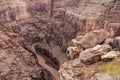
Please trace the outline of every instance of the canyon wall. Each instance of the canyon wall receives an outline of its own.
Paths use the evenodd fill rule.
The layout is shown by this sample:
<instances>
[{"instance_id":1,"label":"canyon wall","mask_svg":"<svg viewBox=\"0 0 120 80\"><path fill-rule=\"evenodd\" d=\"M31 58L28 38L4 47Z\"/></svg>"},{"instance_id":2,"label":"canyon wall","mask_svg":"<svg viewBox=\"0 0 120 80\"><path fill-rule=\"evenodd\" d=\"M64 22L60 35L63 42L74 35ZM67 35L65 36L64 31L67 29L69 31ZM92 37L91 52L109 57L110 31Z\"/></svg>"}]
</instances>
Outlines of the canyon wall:
<instances>
[{"instance_id":1,"label":"canyon wall","mask_svg":"<svg viewBox=\"0 0 120 80\"><path fill-rule=\"evenodd\" d=\"M37 43L40 43L36 46L40 46L38 50L44 49L50 53L52 53L51 57L47 58L48 62L51 62L51 64L55 64L57 63L58 64L51 67L56 67L56 65L58 70L60 64L61 64L66 60L64 52L65 52L67 47L71 45L71 40L77 36L78 35L84 35L88 32L92 30L99 29L105 29L110 32L110 37L120 36L120 20L119 20L120 1L118 0L1 0L0 3L0 28L3 32L8 33L8 32L17 34L24 38L24 41L31 46ZM61 55L56 54L56 53L53 49L54 45L60 48L56 50Z\"/></svg>"},{"instance_id":2,"label":"canyon wall","mask_svg":"<svg viewBox=\"0 0 120 80\"><path fill-rule=\"evenodd\" d=\"M65 44L62 42L68 42L77 35L83 35L88 32L95 29L106 29L111 33L111 37L120 35L119 32L119 2L120 4L119 0L77 0L74 1L70 0L28 0L25 1L21 0L15 0L7 1L9 0L5 0L0 2L1 6L0 14L0 18L2 23L16 21L16 23L20 23L20 24L20 25L24 25L26 20L27 25L29 22L25 19L35 18L30 20L34 20L30 22L37 25L40 29L41 28L42 31L41 33L47 35L47 37L49 33L49 39L52 38L54 38L57 44L61 45ZM58 36L54 36L58 34L60 35ZM28 27L25 25L27 30ZM21 21L24 23L21 23L19 22ZM43 28L45 28L45 30L42 30ZM38 23L40 24L35 24ZM32 25L31 23L30 25ZM35 22L36 21L38 22ZM45 33L42 33L43 32ZM59 41L60 40L62 41ZM58 43L59 42L61 43Z\"/></svg>"}]
</instances>

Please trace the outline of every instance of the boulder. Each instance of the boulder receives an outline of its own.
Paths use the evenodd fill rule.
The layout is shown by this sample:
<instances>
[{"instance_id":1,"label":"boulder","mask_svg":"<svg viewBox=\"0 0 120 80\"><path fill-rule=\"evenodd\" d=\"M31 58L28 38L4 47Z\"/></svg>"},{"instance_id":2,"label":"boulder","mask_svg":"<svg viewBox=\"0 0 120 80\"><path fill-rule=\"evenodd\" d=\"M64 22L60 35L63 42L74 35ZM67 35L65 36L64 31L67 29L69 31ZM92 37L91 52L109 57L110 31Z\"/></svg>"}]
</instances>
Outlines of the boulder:
<instances>
[{"instance_id":1,"label":"boulder","mask_svg":"<svg viewBox=\"0 0 120 80\"><path fill-rule=\"evenodd\" d=\"M101 60L101 55L104 53L94 53L93 54L92 49L88 49L80 53L80 58L81 62L87 65L89 65L93 63L97 62Z\"/></svg>"},{"instance_id":2,"label":"boulder","mask_svg":"<svg viewBox=\"0 0 120 80\"><path fill-rule=\"evenodd\" d=\"M97 73L89 80L120 80L120 76L115 76L107 74L103 74Z\"/></svg>"},{"instance_id":3,"label":"boulder","mask_svg":"<svg viewBox=\"0 0 120 80\"><path fill-rule=\"evenodd\" d=\"M111 47L113 43L113 39L112 38L108 38L104 40L103 44L107 45L111 45Z\"/></svg>"},{"instance_id":4,"label":"boulder","mask_svg":"<svg viewBox=\"0 0 120 80\"><path fill-rule=\"evenodd\" d=\"M106 30L100 29L102 30L94 30L85 35L82 39L79 40L81 41L77 41L76 44L80 44L83 46L81 47L87 48L91 48L101 43L107 38L108 38L109 34Z\"/></svg>"},{"instance_id":5,"label":"boulder","mask_svg":"<svg viewBox=\"0 0 120 80\"><path fill-rule=\"evenodd\" d=\"M118 48L116 49L120 51L120 35L119 37L115 37L113 41L113 47L116 48Z\"/></svg>"},{"instance_id":6,"label":"boulder","mask_svg":"<svg viewBox=\"0 0 120 80\"><path fill-rule=\"evenodd\" d=\"M84 37L82 36L78 36L74 39L72 39L73 44L75 44L76 45L78 41L79 41Z\"/></svg>"},{"instance_id":7,"label":"boulder","mask_svg":"<svg viewBox=\"0 0 120 80\"><path fill-rule=\"evenodd\" d=\"M78 57L79 57L80 52L84 50L83 49L80 45L79 45L72 47L68 47L66 53L66 54L69 60L70 59L74 59Z\"/></svg>"},{"instance_id":8,"label":"boulder","mask_svg":"<svg viewBox=\"0 0 120 80\"><path fill-rule=\"evenodd\" d=\"M80 61L78 57L77 59L71 60L64 63L60 68L59 72L60 76L60 80L83 80L81 78L83 77L80 77L84 74L83 73L81 69L82 66Z\"/></svg>"},{"instance_id":9,"label":"boulder","mask_svg":"<svg viewBox=\"0 0 120 80\"><path fill-rule=\"evenodd\" d=\"M102 60L107 59L112 59L120 55L120 52L118 51L111 51L107 53L106 54L101 56L101 58Z\"/></svg>"},{"instance_id":10,"label":"boulder","mask_svg":"<svg viewBox=\"0 0 120 80\"><path fill-rule=\"evenodd\" d=\"M101 60L101 57L103 54L112 50L111 46L107 45L98 45L92 48L86 49L85 51L81 52L79 56L80 56L81 63L82 62L85 64L91 64L97 62Z\"/></svg>"},{"instance_id":11,"label":"boulder","mask_svg":"<svg viewBox=\"0 0 120 80\"><path fill-rule=\"evenodd\" d=\"M52 80L55 78L51 79L50 78L51 76L52 78L52 74L47 70L46 69L46 73L50 73L49 74L45 74L43 73L45 71L43 67L41 66L40 65L37 58L36 57L36 56L32 50L28 50L27 47L26 43L21 37L17 35L12 33L8 33L8 35L7 35L2 31L0 31L0 80L31 80L38 79L42 80L44 79L48 78L50 79L48 80ZM45 75L46 75L46 78L45 77ZM49 75L49 77L47 76Z\"/></svg>"},{"instance_id":12,"label":"boulder","mask_svg":"<svg viewBox=\"0 0 120 80\"><path fill-rule=\"evenodd\" d=\"M98 45L92 48L92 52L98 51L96 52L100 51L98 52L105 52L103 53L108 52L112 50L112 47L109 45Z\"/></svg>"}]
</instances>

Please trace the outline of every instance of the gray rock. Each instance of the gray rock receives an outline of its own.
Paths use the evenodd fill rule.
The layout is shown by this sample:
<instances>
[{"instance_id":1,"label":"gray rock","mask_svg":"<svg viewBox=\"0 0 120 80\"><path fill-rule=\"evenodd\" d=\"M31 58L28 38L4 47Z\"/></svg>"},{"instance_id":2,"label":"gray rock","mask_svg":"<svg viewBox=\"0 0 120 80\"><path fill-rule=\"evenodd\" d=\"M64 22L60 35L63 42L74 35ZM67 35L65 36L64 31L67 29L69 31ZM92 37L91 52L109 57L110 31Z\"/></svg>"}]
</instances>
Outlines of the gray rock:
<instances>
[{"instance_id":1,"label":"gray rock","mask_svg":"<svg viewBox=\"0 0 120 80\"><path fill-rule=\"evenodd\" d=\"M109 45L98 45L92 48L92 52L98 51L96 52L100 51L99 52L101 51L102 52L108 52L112 50L112 47Z\"/></svg>"},{"instance_id":2,"label":"gray rock","mask_svg":"<svg viewBox=\"0 0 120 80\"><path fill-rule=\"evenodd\" d=\"M112 50L111 46L107 45L98 45L92 48L88 49L87 49L84 51L80 53L80 58L81 62L85 63L86 64L91 64L101 60L101 57L103 54Z\"/></svg>"},{"instance_id":3,"label":"gray rock","mask_svg":"<svg viewBox=\"0 0 120 80\"><path fill-rule=\"evenodd\" d=\"M115 37L113 41L113 47L118 49L120 52L120 35L119 37Z\"/></svg>"},{"instance_id":4,"label":"gray rock","mask_svg":"<svg viewBox=\"0 0 120 80\"><path fill-rule=\"evenodd\" d=\"M76 54L76 51L77 47L75 46L73 47L68 47L66 53L66 54L68 58L69 59L73 59L75 54Z\"/></svg>"},{"instance_id":5,"label":"gray rock","mask_svg":"<svg viewBox=\"0 0 120 80\"><path fill-rule=\"evenodd\" d=\"M101 60L101 55L104 53L96 52L98 53L94 53L93 54L92 49L88 49L80 53L80 58L81 62L88 65L99 61Z\"/></svg>"},{"instance_id":6,"label":"gray rock","mask_svg":"<svg viewBox=\"0 0 120 80\"><path fill-rule=\"evenodd\" d=\"M70 59L74 59L78 57L79 57L80 52L83 51L82 47L79 45L72 47L68 47L66 53L66 54L69 60Z\"/></svg>"},{"instance_id":7,"label":"gray rock","mask_svg":"<svg viewBox=\"0 0 120 80\"><path fill-rule=\"evenodd\" d=\"M78 42L85 36L78 36L74 39L72 39L73 44L75 44L76 46L77 42Z\"/></svg>"},{"instance_id":8,"label":"gray rock","mask_svg":"<svg viewBox=\"0 0 120 80\"><path fill-rule=\"evenodd\" d=\"M81 69L82 65L81 67L81 63L79 59L79 58L65 62L63 65L61 65L59 72L60 76L60 80L83 80L81 78L83 77L80 77L84 74L83 73Z\"/></svg>"},{"instance_id":9,"label":"gray rock","mask_svg":"<svg viewBox=\"0 0 120 80\"><path fill-rule=\"evenodd\" d=\"M101 56L101 59L112 59L120 55L120 52L118 51L111 51L106 54Z\"/></svg>"},{"instance_id":10,"label":"gray rock","mask_svg":"<svg viewBox=\"0 0 120 80\"><path fill-rule=\"evenodd\" d=\"M99 44L107 38L108 38L109 34L106 30L100 29L102 30L94 30L85 35L81 40L77 42L77 44L81 44L82 46L82 47L86 48L90 48L96 46L98 44Z\"/></svg>"},{"instance_id":11,"label":"gray rock","mask_svg":"<svg viewBox=\"0 0 120 80\"><path fill-rule=\"evenodd\" d=\"M114 76L106 74L102 74L98 73L94 75L91 79L92 80L120 80L120 76Z\"/></svg>"},{"instance_id":12,"label":"gray rock","mask_svg":"<svg viewBox=\"0 0 120 80\"><path fill-rule=\"evenodd\" d=\"M103 44L112 46L113 44L113 39L111 38L107 38L103 43Z\"/></svg>"}]
</instances>

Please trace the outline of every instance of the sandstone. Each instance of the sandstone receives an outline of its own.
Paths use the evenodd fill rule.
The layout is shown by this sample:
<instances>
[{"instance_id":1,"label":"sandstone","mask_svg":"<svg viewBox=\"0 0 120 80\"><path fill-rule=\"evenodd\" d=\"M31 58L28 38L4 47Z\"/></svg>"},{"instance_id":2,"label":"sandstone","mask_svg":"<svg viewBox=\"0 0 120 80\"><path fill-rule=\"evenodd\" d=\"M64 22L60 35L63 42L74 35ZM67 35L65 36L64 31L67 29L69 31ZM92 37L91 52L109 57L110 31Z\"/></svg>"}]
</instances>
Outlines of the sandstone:
<instances>
[{"instance_id":1,"label":"sandstone","mask_svg":"<svg viewBox=\"0 0 120 80\"><path fill-rule=\"evenodd\" d=\"M102 74L98 73L94 75L90 80L119 80L120 78L120 76L114 76L107 74Z\"/></svg>"},{"instance_id":2,"label":"sandstone","mask_svg":"<svg viewBox=\"0 0 120 80\"><path fill-rule=\"evenodd\" d=\"M104 52L104 53L108 52L112 50L112 47L109 45L98 45L92 48L92 52Z\"/></svg>"},{"instance_id":3,"label":"sandstone","mask_svg":"<svg viewBox=\"0 0 120 80\"><path fill-rule=\"evenodd\" d=\"M45 79L44 76L46 74L42 73L45 71L44 68L41 66L40 66L36 57L33 53L25 48L27 46L23 44L25 43L24 41L21 37L12 33L5 34L3 31L0 31L1 35L0 36L0 73L1 71L0 78L2 80L10 80L8 79L15 80L19 80L23 79L22 80L26 79L30 80L35 79ZM49 72L49 71L46 70L46 72L50 73ZM48 74L51 75L51 74L52 73ZM48 76L47 74L46 77ZM53 78L52 75L51 77Z\"/></svg>"},{"instance_id":4,"label":"sandstone","mask_svg":"<svg viewBox=\"0 0 120 80\"><path fill-rule=\"evenodd\" d=\"M70 59L74 59L78 57L81 51L83 51L83 48L79 45L72 47L68 47L66 53L66 54L69 60Z\"/></svg>"},{"instance_id":5,"label":"sandstone","mask_svg":"<svg viewBox=\"0 0 120 80\"><path fill-rule=\"evenodd\" d=\"M113 44L113 39L112 38L109 38L105 39L105 40L102 44L108 45L112 46Z\"/></svg>"},{"instance_id":6,"label":"sandstone","mask_svg":"<svg viewBox=\"0 0 120 80\"><path fill-rule=\"evenodd\" d=\"M102 60L107 59L112 59L118 56L120 56L120 52L118 51L111 51L101 56L101 59L104 59Z\"/></svg>"},{"instance_id":7,"label":"sandstone","mask_svg":"<svg viewBox=\"0 0 120 80\"><path fill-rule=\"evenodd\" d=\"M78 60L76 59L72 61L68 61L63 64L60 68L59 72L60 76L60 80L80 80L83 78L81 77L83 74L81 68L81 63L79 59ZM78 66L79 64L79 68ZM75 62L75 63L74 64L74 62Z\"/></svg>"},{"instance_id":8,"label":"sandstone","mask_svg":"<svg viewBox=\"0 0 120 80\"><path fill-rule=\"evenodd\" d=\"M68 47L67 50L66 54L69 59L73 59L75 54L75 52L77 48L78 47Z\"/></svg>"},{"instance_id":9,"label":"sandstone","mask_svg":"<svg viewBox=\"0 0 120 80\"><path fill-rule=\"evenodd\" d=\"M77 42L77 44L81 44L82 46L82 47L86 48L90 48L95 46L99 44L107 38L108 38L109 34L106 30L94 30L90 32L84 36L81 40Z\"/></svg>"},{"instance_id":10,"label":"sandstone","mask_svg":"<svg viewBox=\"0 0 120 80\"><path fill-rule=\"evenodd\" d=\"M77 45L77 42L81 40L83 37L84 36L78 36L74 39L72 39L73 44Z\"/></svg>"},{"instance_id":11,"label":"sandstone","mask_svg":"<svg viewBox=\"0 0 120 80\"><path fill-rule=\"evenodd\" d=\"M92 48L86 49L85 51L81 52L79 56L80 56L81 63L82 62L86 64L91 64L97 62L101 60L101 57L103 54L112 50L112 47L108 45L98 45Z\"/></svg>"},{"instance_id":12,"label":"sandstone","mask_svg":"<svg viewBox=\"0 0 120 80\"><path fill-rule=\"evenodd\" d=\"M32 64L32 61L38 61L33 56L32 52L21 47L16 38L8 38L7 36L8 32L14 32L20 36L24 37L25 41L30 45L36 43L41 43L46 42L49 46L49 47L53 47L53 45L51 46L51 42L55 45L60 48L61 52L65 52L70 43L72 39L78 35L80 36L73 40L75 48L76 46L77 48L74 53L74 48L69 50L69 56L75 61L70 61L73 66L73 67L68 69L73 69L73 70L69 72L73 75L71 76L68 72L64 75L65 79L67 80L69 79L76 80L81 80L80 76L76 76L74 75L79 75L79 71L81 75L81 70L74 70L74 67L78 67L81 63L82 62L78 59L79 60L74 59L80 54L81 50L81 49L79 49L77 45L80 41L80 47L82 44L82 49L86 48L94 48L90 50L90 54L85 54L88 55L87 59L92 58L92 56L98 57L100 52L100 54L107 53L112 50L110 46L111 46L118 49L119 51L119 43L118 45L116 40L113 46L113 42L109 41L105 42L105 47L103 48L104 47L98 44L101 44L108 37L107 33L105 30L107 30L110 34L110 37L113 37L120 36L120 9L119 4L120 6L120 1L118 0L1 0L0 3L0 30L2 30L7 35L4 35L0 33L1 38L0 42L1 54L2 60L6 58L7 56L7 60L3 63L1 63L0 68L1 75L7 74L8 72L8 75L1 77L0 78L2 80L6 80L10 78L8 77L14 76L14 79L18 80L31 79L31 73L33 78L33 79L37 80L38 79L43 80L38 76L46 73L46 71L42 70L43 68L37 64ZM93 30L98 30L97 32L89 33L87 37L79 37ZM52 56L50 52L50 54L44 53L47 51L49 53L47 49L43 51L43 47L42 50L45 55L49 55ZM13 68L13 72L9 71L9 66L11 64ZM5 49L8 49L9 47L12 53L13 54L9 55L6 53L10 53L10 51ZM56 63L58 62L56 58L52 57L52 59ZM42 66L44 62L40 59ZM99 61L99 59L97 59L93 58L94 60ZM111 43L109 47L107 43ZM102 31L99 29L106 29ZM61 56L63 54L59 54L61 58ZM12 64L11 63L14 61L16 61ZM67 75L68 79L66 77L65 75L66 75ZM51 79L49 78L44 78L47 79ZM99 35L99 31L101 31L100 33ZM1 68L5 67L5 69ZM58 54L58 52L55 53ZM2 62L1 59L0 62ZM16 56L17 53L17 58ZM17 75L20 74L22 75ZM86 80L88 79L83 79Z\"/></svg>"},{"instance_id":13,"label":"sandstone","mask_svg":"<svg viewBox=\"0 0 120 80\"><path fill-rule=\"evenodd\" d=\"M93 53L91 49L86 49L86 50L80 53L80 58L81 62L88 65L99 61L101 60L101 55L104 53L96 52L98 53Z\"/></svg>"}]
</instances>

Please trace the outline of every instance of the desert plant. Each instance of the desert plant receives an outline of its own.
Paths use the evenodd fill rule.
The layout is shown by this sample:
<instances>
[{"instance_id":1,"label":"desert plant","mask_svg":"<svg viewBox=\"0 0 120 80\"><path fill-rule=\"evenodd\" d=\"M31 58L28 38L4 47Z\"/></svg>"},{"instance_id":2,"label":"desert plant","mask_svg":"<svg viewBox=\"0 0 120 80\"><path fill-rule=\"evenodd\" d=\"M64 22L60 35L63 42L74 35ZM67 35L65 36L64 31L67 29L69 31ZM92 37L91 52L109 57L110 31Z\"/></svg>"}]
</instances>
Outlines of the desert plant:
<instances>
[{"instance_id":1,"label":"desert plant","mask_svg":"<svg viewBox=\"0 0 120 80\"><path fill-rule=\"evenodd\" d=\"M110 62L101 67L99 71L100 71L100 73L113 75L120 75L120 65L115 64L115 62Z\"/></svg>"}]
</instances>

